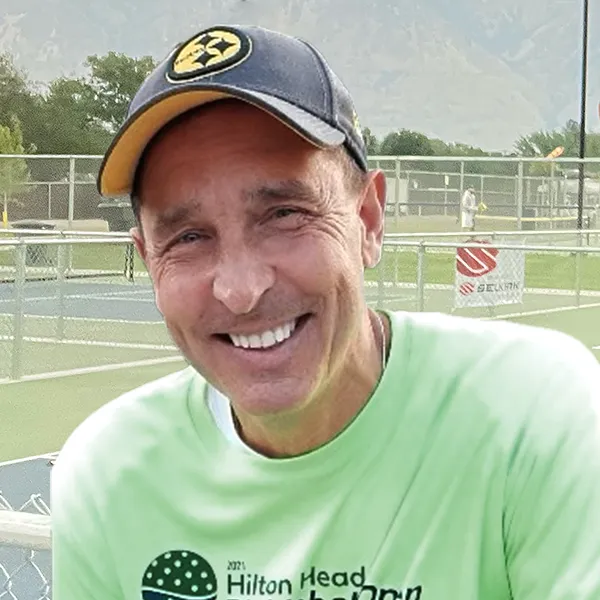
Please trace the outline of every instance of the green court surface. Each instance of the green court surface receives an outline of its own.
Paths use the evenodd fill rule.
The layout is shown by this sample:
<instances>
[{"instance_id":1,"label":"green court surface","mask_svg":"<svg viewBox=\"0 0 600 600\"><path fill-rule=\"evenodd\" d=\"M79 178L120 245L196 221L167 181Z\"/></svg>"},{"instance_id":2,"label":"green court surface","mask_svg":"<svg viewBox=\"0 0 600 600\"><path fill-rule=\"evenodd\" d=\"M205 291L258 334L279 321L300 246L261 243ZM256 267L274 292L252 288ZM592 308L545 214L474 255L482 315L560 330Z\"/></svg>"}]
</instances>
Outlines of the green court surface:
<instances>
[{"instance_id":1,"label":"green court surface","mask_svg":"<svg viewBox=\"0 0 600 600\"><path fill-rule=\"evenodd\" d=\"M181 360L176 362L103 372L0 385L0 462L57 451L77 425L99 407L123 393L147 382L185 367L186 363Z\"/></svg>"},{"instance_id":2,"label":"green court surface","mask_svg":"<svg viewBox=\"0 0 600 600\"><path fill-rule=\"evenodd\" d=\"M118 364L172 356L178 352L162 323L148 322L133 323L124 321L114 322L97 319L65 318L62 336L57 336L57 318L53 318L28 315L24 321L24 331L25 341L23 345L20 371L23 376L52 373L104 365ZM12 357L12 340L0 337L0 357ZM11 369L10 360L5 360L0 367L0 376L7 377ZM0 332L2 329L2 320L0 316Z\"/></svg>"}]
</instances>

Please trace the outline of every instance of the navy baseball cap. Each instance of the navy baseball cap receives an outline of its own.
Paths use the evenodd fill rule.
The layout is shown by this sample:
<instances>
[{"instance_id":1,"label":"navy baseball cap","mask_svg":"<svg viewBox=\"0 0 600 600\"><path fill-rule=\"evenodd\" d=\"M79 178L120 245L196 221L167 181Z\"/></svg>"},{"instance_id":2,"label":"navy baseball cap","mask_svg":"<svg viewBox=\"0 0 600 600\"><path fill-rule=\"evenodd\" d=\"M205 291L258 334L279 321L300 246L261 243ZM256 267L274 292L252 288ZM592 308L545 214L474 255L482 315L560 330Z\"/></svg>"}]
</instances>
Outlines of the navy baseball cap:
<instances>
[{"instance_id":1,"label":"navy baseball cap","mask_svg":"<svg viewBox=\"0 0 600 600\"><path fill-rule=\"evenodd\" d=\"M131 194L136 169L146 146L157 133L172 120L191 109L223 99L239 99L264 110L320 149L344 146L362 170L368 170L366 149L351 95L317 50L305 41L257 26L231 26L219 25L201 31L175 48L146 79L131 102L126 119L105 154L98 177L98 190L102 196L118 196Z\"/></svg>"}]
</instances>

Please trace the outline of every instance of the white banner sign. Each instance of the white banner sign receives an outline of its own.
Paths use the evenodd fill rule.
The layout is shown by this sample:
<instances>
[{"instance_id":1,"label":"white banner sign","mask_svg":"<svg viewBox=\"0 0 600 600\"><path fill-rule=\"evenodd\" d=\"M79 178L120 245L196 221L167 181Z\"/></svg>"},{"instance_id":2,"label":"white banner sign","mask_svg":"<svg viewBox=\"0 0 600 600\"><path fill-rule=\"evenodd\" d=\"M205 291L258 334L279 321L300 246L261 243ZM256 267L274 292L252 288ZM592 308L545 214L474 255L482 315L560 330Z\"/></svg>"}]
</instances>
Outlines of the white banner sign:
<instances>
[{"instance_id":1,"label":"white banner sign","mask_svg":"<svg viewBox=\"0 0 600 600\"><path fill-rule=\"evenodd\" d=\"M455 290L454 308L493 306L522 303L525 280L525 259L524 252L520 250L499 250L490 245L486 248L457 248L456 261ZM489 242L471 239L469 243L489 244Z\"/></svg>"}]
</instances>

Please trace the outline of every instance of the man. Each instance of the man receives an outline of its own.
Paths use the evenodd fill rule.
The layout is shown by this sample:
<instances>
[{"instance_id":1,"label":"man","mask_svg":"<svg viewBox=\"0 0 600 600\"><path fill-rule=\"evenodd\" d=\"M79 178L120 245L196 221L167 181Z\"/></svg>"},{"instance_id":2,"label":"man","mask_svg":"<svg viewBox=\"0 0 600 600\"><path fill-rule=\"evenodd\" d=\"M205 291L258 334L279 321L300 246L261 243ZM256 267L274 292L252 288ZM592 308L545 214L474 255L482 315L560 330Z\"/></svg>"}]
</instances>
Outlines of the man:
<instances>
[{"instance_id":1,"label":"man","mask_svg":"<svg viewBox=\"0 0 600 600\"><path fill-rule=\"evenodd\" d=\"M475 227L475 217L478 211L475 193L474 192L474 188L471 184L465 191L461 200L461 226L463 230L470 231L474 231Z\"/></svg>"},{"instance_id":2,"label":"man","mask_svg":"<svg viewBox=\"0 0 600 600\"><path fill-rule=\"evenodd\" d=\"M381 257L385 198L384 174L370 171L351 98L317 51L306 43L259 27L215 27L201 32L174 50L141 87L100 171L99 190L106 195L130 194L138 221L132 237L152 276L156 303L190 367L127 393L93 414L70 437L56 462L52 483L54 596L58 600L202 599L363 600L460 598L464 600L597 600L600 596L600 417L598 411L599 367L591 353L570 337L544 330L454 317L371 310L362 294L364 269L375 267Z\"/></svg>"}]
</instances>

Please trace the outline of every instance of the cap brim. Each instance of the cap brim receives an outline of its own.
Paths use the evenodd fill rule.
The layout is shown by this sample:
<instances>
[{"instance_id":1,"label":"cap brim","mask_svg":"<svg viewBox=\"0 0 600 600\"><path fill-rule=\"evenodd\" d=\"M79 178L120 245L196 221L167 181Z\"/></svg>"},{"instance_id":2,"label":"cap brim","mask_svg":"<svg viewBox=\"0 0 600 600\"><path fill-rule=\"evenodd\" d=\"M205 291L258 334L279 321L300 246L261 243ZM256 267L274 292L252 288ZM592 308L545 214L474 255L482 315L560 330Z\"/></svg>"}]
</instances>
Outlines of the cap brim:
<instances>
[{"instance_id":1,"label":"cap brim","mask_svg":"<svg viewBox=\"0 0 600 600\"><path fill-rule=\"evenodd\" d=\"M102 196L120 196L130 194L136 169L144 149L153 137L167 124L180 115L192 109L221 99L234 98L244 101L264 110L316 146L323 148L341 146L345 140L344 133L305 111L289 103L269 95L223 86L198 89L190 88L172 91L156 97L154 101L132 115L125 123L107 151L102 162L97 180L98 190Z\"/></svg>"}]
</instances>

